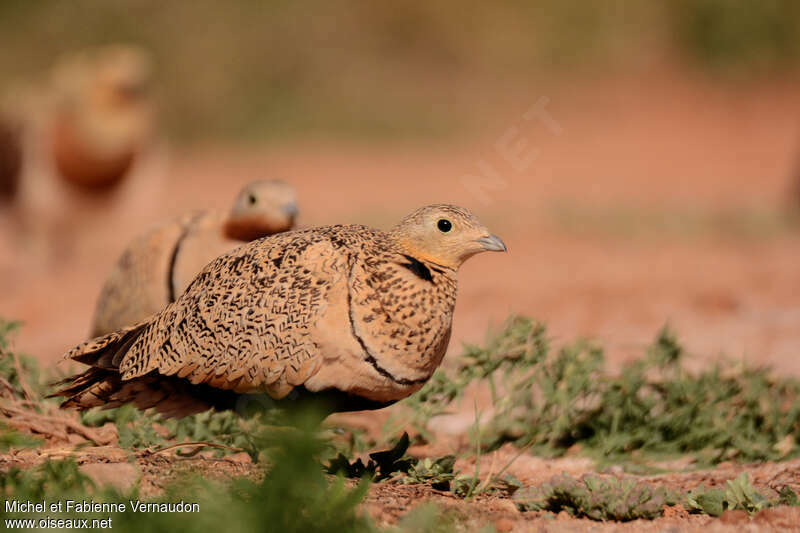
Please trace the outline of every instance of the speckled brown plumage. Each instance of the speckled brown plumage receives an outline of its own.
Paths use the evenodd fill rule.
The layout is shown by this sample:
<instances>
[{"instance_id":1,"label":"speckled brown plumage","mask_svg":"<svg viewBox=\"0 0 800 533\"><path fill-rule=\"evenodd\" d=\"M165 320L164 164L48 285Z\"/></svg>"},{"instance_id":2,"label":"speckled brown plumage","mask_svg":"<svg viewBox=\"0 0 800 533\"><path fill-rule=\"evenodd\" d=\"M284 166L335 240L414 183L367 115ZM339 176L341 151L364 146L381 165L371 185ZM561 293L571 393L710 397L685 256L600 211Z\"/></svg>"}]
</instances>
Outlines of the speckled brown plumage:
<instances>
[{"instance_id":1,"label":"speckled brown plumage","mask_svg":"<svg viewBox=\"0 0 800 533\"><path fill-rule=\"evenodd\" d=\"M66 387L57 393L68 398L64 406L83 408L132 402L140 408L154 407L171 415L181 415L219 405L219 394L265 393L277 401L297 393L326 394L334 391L360 408L384 406L418 391L438 367L448 345L456 296L456 269L470 256L485 250L503 251L506 247L466 210L445 204L418 209L389 233L362 226L329 226L281 234L249 243L216 259L201 272L178 300L142 324L81 344L65 356L93 367L65 382ZM191 392L192 387L204 387L205 395ZM332 409L348 408L341 403Z\"/></svg>"},{"instance_id":2,"label":"speckled brown plumage","mask_svg":"<svg viewBox=\"0 0 800 533\"><path fill-rule=\"evenodd\" d=\"M172 280L169 274L177 245L190 229L195 216L203 216L201 214L188 215L161 225L136 238L125 250L118 259L102 288L97 302L91 332L93 337L115 331L143 320L160 310L171 301Z\"/></svg>"},{"instance_id":3,"label":"speckled brown plumage","mask_svg":"<svg viewBox=\"0 0 800 533\"><path fill-rule=\"evenodd\" d=\"M242 244L242 237L257 238L292 229L297 212L294 190L286 183L279 181L256 181L248 184L237 194L231 213L211 212L199 212L186 215L154 228L133 241L122 254L102 288L97 304L91 332L95 337L118 330L141 321L163 309L169 303L175 301L204 266L220 255ZM231 226L237 228L236 232L228 231Z\"/></svg>"}]
</instances>

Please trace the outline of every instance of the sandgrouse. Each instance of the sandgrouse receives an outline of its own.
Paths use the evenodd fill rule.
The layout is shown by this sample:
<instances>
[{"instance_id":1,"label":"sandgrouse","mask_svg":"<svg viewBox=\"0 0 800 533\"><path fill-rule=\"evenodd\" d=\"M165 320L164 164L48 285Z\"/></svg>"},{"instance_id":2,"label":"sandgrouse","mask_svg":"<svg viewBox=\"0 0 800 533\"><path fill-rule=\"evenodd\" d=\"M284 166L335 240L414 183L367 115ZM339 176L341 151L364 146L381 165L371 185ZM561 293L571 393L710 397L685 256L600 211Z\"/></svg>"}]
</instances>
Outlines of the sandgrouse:
<instances>
[{"instance_id":1,"label":"sandgrouse","mask_svg":"<svg viewBox=\"0 0 800 533\"><path fill-rule=\"evenodd\" d=\"M238 193L230 213L208 211L190 214L156 227L135 239L121 255L103 286L97 304L92 329L93 337L107 334L146 319L177 299L202 268L220 255L249 241L291 229L298 213L294 189L283 181L256 181L248 184Z\"/></svg>"},{"instance_id":2,"label":"sandgrouse","mask_svg":"<svg viewBox=\"0 0 800 533\"><path fill-rule=\"evenodd\" d=\"M60 382L63 388L54 394L67 397L62 406L84 409L96 406L114 407L131 402L140 409L153 408L167 416L181 416L211 408L238 408L237 400L250 393L263 393L280 405L300 398L325 401L327 412L382 408L415 392L429 379L442 360L449 342L456 295L456 271L465 260L482 251L506 251L503 241L489 232L468 210L450 205L434 205L415 210L388 233L358 225L336 225L288 232L254 241L221 256L204 268L178 300L144 322L81 344L64 357L89 365L89 370Z\"/></svg>"},{"instance_id":3,"label":"sandgrouse","mask_svg":"<svg viewBox=\"0 0 800 533\"><path fill-rule=\"evenodd\" d=\"M11 212L16 227L13 232L18 248L40 268L58 269L63 261L80 254L83 246L92 246L89 237L103 221L141 203L151 204L151 198L161 191L163 173L159 171L155 139L156 96L152 88L154 79L150 54L137 46L111 45L67 54L58 61L41 81L15 81L1 96L0 106L17 121L22 135L16 139L23 151L10 161L17 175ZM0 148L0 167L7 167L8 147ZM0 180L6 171L0 168Z\"/></svg>"},{"instance_id":4,"label":"sandgrouse","mask_svg":"<svg viewBox=\"0 0 800 533\"><path fill-rule=\"evenodd\" d=\"M150 86L152 82L152 69L150 55L135 46L114 45L86 51L69 56L53 68L53 108L51 120L51 149L54 167L65 181L83 190L111 188L127 175L135 160L149 140L153 127L155 108Z\"/></svg>"}]
</instances>

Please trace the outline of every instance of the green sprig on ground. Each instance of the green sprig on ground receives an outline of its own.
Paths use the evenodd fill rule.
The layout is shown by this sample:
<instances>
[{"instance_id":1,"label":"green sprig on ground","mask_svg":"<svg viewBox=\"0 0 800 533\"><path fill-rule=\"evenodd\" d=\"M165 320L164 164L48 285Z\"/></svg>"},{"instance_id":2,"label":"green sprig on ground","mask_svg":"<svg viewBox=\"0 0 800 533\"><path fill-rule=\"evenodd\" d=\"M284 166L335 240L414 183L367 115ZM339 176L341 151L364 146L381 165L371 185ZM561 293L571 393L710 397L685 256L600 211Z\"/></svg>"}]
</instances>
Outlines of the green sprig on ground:
<instances>
[{"instance_id":1,"label":"green sprig on ground","mask_svg":"<svg viewBox=\"0 0 800 533\"><path fill-rule=\"evenodd\" d=\"M523 317L512 317L483 347L467 345L459 368L451 375L439 369L430 382L405 404L412 410L411 420L425 438L432 438L427 430L430 419L447 411L470 384L486 379L492 393L493 418L481 430L484 446L491 449L509 441L543 455L560 455L575 445L608 461L628 461L635 454L692 454L699 463L716 463L726 460L753 461L778 460L797 455L800 436L800 405L795 401L800 393L800 379L774 376L769 370L722 362L695 374L682 368L686 353L671 330L664 328L640 359L626 365L619 374L607 371L603 350L591 341L578 341L553 351L544 326Z\"/></svg>"},{"instance_id":2,"label":"green sprig on ground","mask_svg":"<svg viewBox=\"0 0 800 533\"><path fill-rule=\"evenodd\" d=\"M515 493L514 499L520 509L526 511L549 511L557 513L564 510L574 516L587 517L596 520L608 520L625 521L639 519L652 519L662 515L665 506L677 504L679 498L677 494L662 487L656 487L628 478L603 478L596 476L587 476L579 480L563 474L538 487L530 487L521 489Z\"/></svg>"},{"instance_id":3,"label":"green sprig on ground","mask_svg":"<svg viewBox=\"0 0 800 533\"><path fill-rule=\"evenodd\" d=\"M694 490L684 493L628 478L604 477L589 475L576 479L566 474L555 476L549 482L537 487L529 487L518 490L514 495L514 500L521 511L548 511L557 513L563 510L574 516L600 520L628 521L638 519L652 519L663 515L665 507L680 504L690 512L703 513L713 516L719 516L726 510L743 510L752 514L766 508L781 505L798 505L798 496L790 487L784 487L777 498L770 499L763 495L751 483L746 472L735 479L727 482L724 488L707 488L702 485Z\"/></svg>"}]
</instances>

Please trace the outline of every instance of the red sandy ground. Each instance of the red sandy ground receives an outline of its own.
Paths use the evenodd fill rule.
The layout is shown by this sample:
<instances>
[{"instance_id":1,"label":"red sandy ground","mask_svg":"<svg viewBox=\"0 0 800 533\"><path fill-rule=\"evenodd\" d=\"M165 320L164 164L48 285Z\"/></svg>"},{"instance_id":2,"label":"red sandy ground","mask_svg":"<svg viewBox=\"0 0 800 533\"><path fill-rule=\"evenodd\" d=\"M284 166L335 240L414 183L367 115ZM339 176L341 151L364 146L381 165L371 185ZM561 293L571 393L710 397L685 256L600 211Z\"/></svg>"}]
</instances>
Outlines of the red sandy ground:
<instances>
[{"instance_id":1,"label":"red sandy ground","mask_svg":"<svg viewBox=\"0 0 800 533\"><path fill-rule=\"evenodd\" d=\"M0 233L0 315L25 321L16 347L51 364L86 335L99 284L127 240L144 226L176 213L200 207L226 207L240 185L252 179L277 176L297 186L304 225L359 222L386 228L416 206L441 201L469 206L508 244L511 253L479 255L462 268L451 352L457 355L462 341L479 342L490 324L498 324L510 313L522 313L545 321L557 343L586 335L600 340L614 364L638 355L665 322L671 323L692 355L690 365L701 365L723 354L776 368L782 373L800 375L800 227L773 225L752 231L740 224L750 215L774 222L790 202L791 178L800 160L800 102L797 83L729 87L658 77L533 90L486 117L487 129L480 139L456 143L398 143L381 146L325 143L286 144L230 149L213 146L173 154L162 167L162 194L135 204L124 201L113 217L101 218L90 211L75 214L80 234L72 237L70 250L47 265L11 245L8 225ZM709 529L734 530L800 522L796 510L769 511L757 521L732 523L677 512L654 522L619 525L517 514L506 501L461 502L426 488L376 486L367 506L380 521L391 521L420 497L430 498L490 520L511 519L515 531L632 530ZM526 169L516 169L497 152L505 134L523 137L538 155ZM799 462L747 467L760 487L774 486L773 474L798 487ZM517 466L519 477L542 481L566 467L531 457ZM660 479L690 488L703 476L723 482L744 467L731 466L700 474L670 474ZM541 122L523 120L523 114L541 95L550 98L549 111L562 130L557 136ZM477 172L482 160L500 177L487 183L501 186L477 194L460 178ZM576 474L590 470L592 465L581 463Z\"/></svg>"},{"instance_id":2,"label":"red sandy ground","mask_svg":"<svg viewBox=\"0 0 800 533\"><path fill-rule=\"evenodd\" d=\"M623 523L605 523L571 517L566 513L520 512L509 498L499 495L482 494L469 500L423 485L410 485L389 481L372 485L364 505L365 509L379 525L393 524L422 502L434 502L467 531L477 530L485 524L491 524L500 532L516 531L557 532L582 531L701 531L710 527L712 531L800 531L800 507L780 507L767 509L749 517L744 511L728 511L718 518L689 513L679 505L667 508L664 516L653 520L640 520ZM0 469L28 467L49 458L72 457L79 463L81 470L100 484L109 483L124 489L138 480L142 497L146 498L161 494L164 487L177 476L191 472L215 479L228 479L234 476L258 477L260 471L245 454L224 458L213 458L201 455L190 458L177 457L168 453L131 455L115 446L80 449L51 447L38 450L28 450L0 457ZM750 465L723 464L712 470L640 476L646 482L684 491L691 490L703 484L707 487L724 486L726 481L746 471L754 486L763 494L773 498L784 485L800 491L800 459L785 462ZM523 455L506 470L527 484L540 484L563 472L577 477L591 469L591 462L582 458L544 459ZM481 459L481 471L488 474L517 455L517 450L508 445ZM463 471L473 471L475 462L459 461L455 467ZM425 450L411 450L420 453Z\"/></svg>"}]
</instances>

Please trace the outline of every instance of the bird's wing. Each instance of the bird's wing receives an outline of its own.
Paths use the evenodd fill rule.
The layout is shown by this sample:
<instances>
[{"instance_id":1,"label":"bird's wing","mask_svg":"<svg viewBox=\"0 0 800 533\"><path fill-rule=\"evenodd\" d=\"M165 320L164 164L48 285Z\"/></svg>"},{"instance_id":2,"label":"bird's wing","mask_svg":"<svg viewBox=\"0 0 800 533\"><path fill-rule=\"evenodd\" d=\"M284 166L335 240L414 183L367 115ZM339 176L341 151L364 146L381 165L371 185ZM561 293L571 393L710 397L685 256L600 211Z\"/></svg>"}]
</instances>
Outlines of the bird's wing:
<instances>
[{"instance_id":1,"label":"bird's wing","mask_svg":"<svg viewBox=\"0 0 800 533\"><path fill-rule=\"evenodd\" d=\"M203 268L220 256L242 245L242 242L225 238L222 232L225 216L220 212L206 212L195 217L189 222L183 235L174 252L174 258L170 275L171 293L174 297L171 301L177 300Z\"/></svg>"},{"instance_id":2,"label":"bird's wing","mask_svg":"<svg viewBox=\"0 0 800 533\"><path fill-rule=\"evenodd\" d=\"M169 267L171 253L183 230L180 221L176 220L151 230L135 239L120 256L104 284L97 302L92 330L92 335L97 337L141 321L160 310L168 301L167 271Z\"/></svg>"},{"instance_id":3,"label":"bird's wing","mask_svg":"<svg viewBox=\"0 0 800 533\"><path fill-rule=\"evenodd\" d=\"M117 356L123 381L156 371L160 374L185 378L194 384L205 383L214 387L242 391L265 390L275 397L283 397L295 385L303 383L318 370L321 360L311 335L314 325L328 304L327 297L332 285L346 282L347 255L314 229L278 235L248 244L220 257L203 269L179 299L159 313L126 351Z\"/></svg>"}]
</instances>

